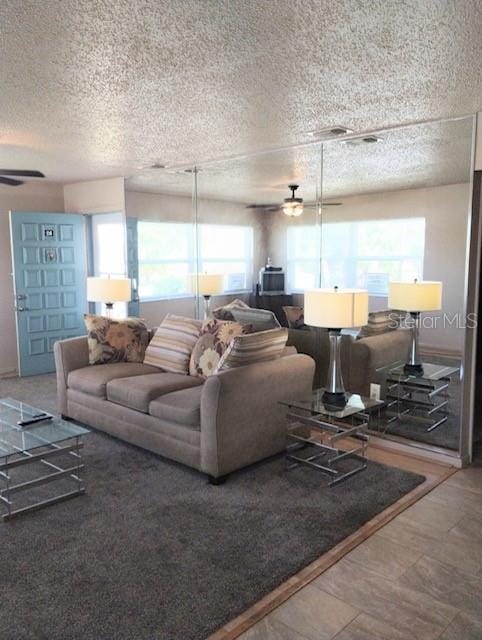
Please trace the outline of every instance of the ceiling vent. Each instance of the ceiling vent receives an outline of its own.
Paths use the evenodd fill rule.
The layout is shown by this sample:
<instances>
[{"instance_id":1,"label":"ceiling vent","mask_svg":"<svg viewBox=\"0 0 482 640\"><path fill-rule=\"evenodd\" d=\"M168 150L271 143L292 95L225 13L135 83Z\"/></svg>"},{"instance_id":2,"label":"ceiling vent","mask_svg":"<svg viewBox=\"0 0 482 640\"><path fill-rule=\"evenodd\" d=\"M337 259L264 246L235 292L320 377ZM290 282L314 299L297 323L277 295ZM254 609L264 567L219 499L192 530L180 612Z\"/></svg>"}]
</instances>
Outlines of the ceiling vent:
<instances>
[{"instance_id":1,"label":"ceiling vent","mask_svg":"<svg viewBox=\"0 0 482 640\"><path fill-rule=\"evenodd\" d=\"M382 141L384 139L375 135L369 135L361 136L356 138L352 138L347 140L343 140L342 143L348 145L353 146L357 146L367 144L374 144Z\"/></svg>"},{"instance_id":2,"label":"ceiling vent","mask_svg":"<svg viewBox=\"0 0 482 640\"><path fill-rule=\"evenodd\" d=\"M328 140L344 135L348 134L353 132L353 130L346 127L337 125L332 127L322 129L309 132L308 133L309 136L317 140Z\"/></svg>"}]
</instances>

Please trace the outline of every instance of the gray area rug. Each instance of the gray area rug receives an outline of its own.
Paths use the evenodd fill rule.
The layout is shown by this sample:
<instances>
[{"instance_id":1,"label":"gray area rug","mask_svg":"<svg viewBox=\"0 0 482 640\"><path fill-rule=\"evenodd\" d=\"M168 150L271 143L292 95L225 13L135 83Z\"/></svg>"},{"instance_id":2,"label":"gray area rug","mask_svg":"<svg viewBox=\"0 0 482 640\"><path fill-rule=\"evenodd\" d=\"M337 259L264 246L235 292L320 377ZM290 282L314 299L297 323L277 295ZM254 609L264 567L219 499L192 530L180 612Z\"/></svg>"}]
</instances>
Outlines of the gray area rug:
<instances>
[{"instance_id":1,"label":"gray area rug","mask_svg":"<svg viewBox=\"0 0 482 640\"><path fill-rule=\"evenodd\" d=\"M0 639L6 640L201 640L252 605L271 590L310 563L423 481L423 477L370 462L368 470L331 489L327 487L325 477L312 470L299 468L286 473L283 458L272 459L232 475L224 486L210 486L201 474L94 431L84 439L88 494L0 525L1 581ZM10 395L50 411L55 408L55 378L49 375L26 379L0 380L0 396Z\"/></svg>"}]
</instances>

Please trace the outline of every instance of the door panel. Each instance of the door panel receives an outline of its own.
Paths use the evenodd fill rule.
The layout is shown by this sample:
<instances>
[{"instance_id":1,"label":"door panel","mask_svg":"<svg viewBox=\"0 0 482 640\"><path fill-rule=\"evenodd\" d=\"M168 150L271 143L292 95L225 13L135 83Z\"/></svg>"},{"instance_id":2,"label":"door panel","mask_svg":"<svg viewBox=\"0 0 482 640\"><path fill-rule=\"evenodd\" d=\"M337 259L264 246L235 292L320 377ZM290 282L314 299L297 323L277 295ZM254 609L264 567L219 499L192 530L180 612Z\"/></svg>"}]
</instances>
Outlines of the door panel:
<instances>
[{"instance_id":1,"label":"door panel","mask_svg":"<svg viewBox=\"0 0 482 640\"><path fill-rule=\"evenodd\" d=\"M137 219L128 217L126 219L127 247L127 262L128 278L130 278L132 282L132 298L128 305L128 315L131 317L138 317L140 312L139 306L138 283L139 272L138 265L138 242Z\"/></svg>"},{"instance_id":2,"label":"door panel","mask_svg":"<svg viewBox=\"0 0 482 640\"><path fill-rule=\"evenodd\" d=\"M83 315L87 310L86 293L86 243L84 216L72 214L33 213L11 212L10 220L17 327L19 374L25 376L50 372L54 371L53 345L57 340L85 334Z\"/></svg>"}]
</instances>

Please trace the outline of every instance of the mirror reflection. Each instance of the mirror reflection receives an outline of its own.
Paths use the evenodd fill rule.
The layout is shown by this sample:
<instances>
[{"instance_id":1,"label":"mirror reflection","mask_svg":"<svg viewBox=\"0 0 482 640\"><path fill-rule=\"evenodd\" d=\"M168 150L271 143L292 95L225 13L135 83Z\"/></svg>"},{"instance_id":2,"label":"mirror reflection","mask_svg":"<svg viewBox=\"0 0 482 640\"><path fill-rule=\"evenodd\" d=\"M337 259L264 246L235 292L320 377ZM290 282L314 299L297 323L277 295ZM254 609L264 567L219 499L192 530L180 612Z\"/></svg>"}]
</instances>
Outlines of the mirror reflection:
<instances>
[{"instance_id":1,"label":"mirror reflection","mask_svg":"<svg viewBox=\"0 0 482 640\"><path fill-rule=\"evenodd\" d=\"M377 428L379 434L398 440L455 450L459 449L464 338L467 319L465 313L467 242L471 185L472 118L418 125L385 132L366 140L361 139L324 145L323 192L328 202L336 200L340 205L323 211L322 230L322 285L362 288L369 292L369 312L367 324L358 331L347 348L350 354L345 381L349 389L366 395L379 393L387 404L383 419Z\"/></svg>"},{"instance_id":2,"label":"mirror reflection","mask_svg":"<svg viewBox=\"0 0 482 640\"><path fill-rule=\"evenodd\" d=\"M200 317L221 313L248 322L257 316L289 328L289 344L316 360L315 387L325 386L331 357L328 329L307 325L304 316L304 292L317 287L368 290L369 310L366 324L341 331L341 372L346 391L386 401L381 418L373 427L377 436L456 452L459 447L464 338L467 320L465 313L467 242L471 185L472 118L405 127L355 139L338 140L206 164L190 170L151 169L126 181L127 250L129 275L137 285L139 302L135 311L154 327L168 313ZM394 297L390 293L395 283L413 284L416 279L420 289L435 281L441 292L440 305Z\"/></svg>"}]
</instances>

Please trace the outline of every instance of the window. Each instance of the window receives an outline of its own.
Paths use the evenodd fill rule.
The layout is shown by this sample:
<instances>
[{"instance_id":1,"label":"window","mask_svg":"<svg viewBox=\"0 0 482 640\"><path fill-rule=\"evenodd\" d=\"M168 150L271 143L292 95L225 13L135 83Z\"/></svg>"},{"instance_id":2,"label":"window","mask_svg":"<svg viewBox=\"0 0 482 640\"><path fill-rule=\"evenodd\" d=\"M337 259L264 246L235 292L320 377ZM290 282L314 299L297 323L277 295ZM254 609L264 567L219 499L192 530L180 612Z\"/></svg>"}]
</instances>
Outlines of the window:
<instances>
[{"instance_id":1,"label":"window","mask_svg":"<svg viewBox=\"0 0 482 640\"><path fill-rule=\"evenodd\" d=\"M101 277L126 277L125 250L125 219L123 213L107 213L105 214L95 214L91 216L92 226L93 266L93 275ZM117 302L114 306L114 317L122 318L127 316L127 303ZM96 313L105 314L107 309L103 303L96 303Z\"/></svg>"},{"instance_id":2,"label":"window","mask_svg":"<svg viewBox=\"0 0 482 640\"><path fill-rule=\"evenodd\" d=\"M141 299L153 299L157 297L173 297L191 294L188 275L195 271L195 260L194 253L195 239L192 224L147 222L139 221L138 227L139 293Z\"/></svg>"},{"instance_id":3,"label":"window","mask_svg":"<svg viewBox=\"0 0 482 640\"><path fill-rule=\"evenodd\" d=\"M320 258L320 229L319 225L299 225L288 227L287 238L287 291L302 291L307 289L319 287Z\"/></svg>"},{"instance_id":4,"label":"window","mask_svg":"<svg viewBox=\"0 0 482 640\"><path fill-rule=\"evenodd\" d=\"M199 268L201 272L225 274L224 288L226 292L233 292L251 289L253 264L253 228L245 226L236 226L201 224L199 230L199 251L200 255Z\"/></svg>"},{"instance_id":5,"label":"window","mask_svg":"<svg viewBox=\"0 0 482 640\"><path fill-rule=\"evenodd\" d=\"M167 297L186 296L192 293L189 275L198 271L225 274L225 292L235 292L250 288L252 276L253 231L251 227L240 226L203 224L199 226L198 236L199 242L199 267L196 258L196 242L194 225L186 223L164 223L138 221L139 289L141 300Z\"/></svg>"},{"instance_id":6,"label":"window","mask_svg":"<svg viewBox=\"0 0 482 640\"><path fill-rule=\"evenodd\" d=\"M366 288L371 295L387 296L388 292L388 281L393 280L409 280L423 277L423 267L425 240L425 218L406 218L332 223L323 224L321 232L322 262L322 286L329 287L336 285L343 287ZM288 280L292 290L301 290L317 285L318 264L315 258L316 247L312 247L319 233L316 226L293 227L288 229Z\"/></svg>"}]
</instances>

